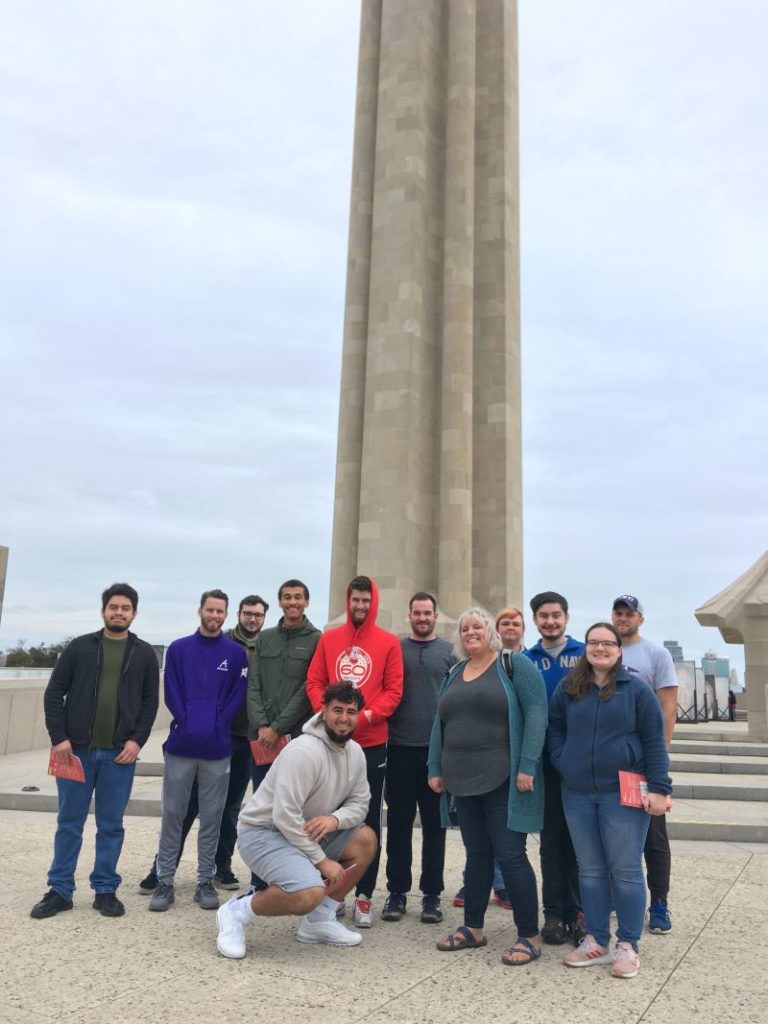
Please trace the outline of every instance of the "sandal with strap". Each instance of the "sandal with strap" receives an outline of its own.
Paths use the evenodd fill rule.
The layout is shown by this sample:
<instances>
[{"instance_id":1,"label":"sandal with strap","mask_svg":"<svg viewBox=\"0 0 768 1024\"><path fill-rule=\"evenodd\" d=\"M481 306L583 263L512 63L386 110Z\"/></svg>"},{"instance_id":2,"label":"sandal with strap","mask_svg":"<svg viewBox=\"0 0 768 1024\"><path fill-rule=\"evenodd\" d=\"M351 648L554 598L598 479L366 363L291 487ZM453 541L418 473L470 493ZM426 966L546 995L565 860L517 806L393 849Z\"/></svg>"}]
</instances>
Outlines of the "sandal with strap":
<instances>
[{"instance_id":1,"label":"sandal with strap","mask_svg":"<svg viewBox=\"0 0 768 1024\"><path fill-rule=\"evenodd\" d=\"M539 958L542 954L542 950L533 945L527 938L519 936L513 946L504 952L501 956L502 963L508 966L524 966ZM510 954L518 954L526 957L524 959L510 959Z\"/></svg>"},{"instance_id":2,"label":"sandal with strap","mask_svg":"<svg viewBox=\"0 0 768 1024\"><path fill-rule=\"evenodd\" d=\"M436 943L436 948L440 951L457 951L462 949L479 948L487 945L487 937L483 936L478 940L467 926L462 925L457 928L455 933L450 935L445 939L441 940Z\"/></svg>"}]
</instances>

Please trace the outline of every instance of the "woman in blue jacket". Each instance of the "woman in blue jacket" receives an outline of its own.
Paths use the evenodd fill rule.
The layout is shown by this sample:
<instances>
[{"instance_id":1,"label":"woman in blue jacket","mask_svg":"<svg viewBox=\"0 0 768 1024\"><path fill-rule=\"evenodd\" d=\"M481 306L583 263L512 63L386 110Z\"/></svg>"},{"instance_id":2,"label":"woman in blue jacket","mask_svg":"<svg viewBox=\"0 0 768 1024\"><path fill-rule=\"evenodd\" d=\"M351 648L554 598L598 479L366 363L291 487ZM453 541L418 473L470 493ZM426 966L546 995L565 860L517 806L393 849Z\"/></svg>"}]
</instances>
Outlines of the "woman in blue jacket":
<instances>
[{"instance_id":1,"label":"woman in blue jacket","mask_svg":"<svg viewBox=\"0 0 768 1024\"><path fill-rule=\"evenodd\" d=\"M666 813L670 803L671 784L661 709L655 694L637 675L624 670L621 661L621 637L609 623L596 623L586 632L586 653L556 689L550 702L547 744L551 762L563 779L562 797L564 811L577 856L580 887L587 934L579 946L563 958L566 965L578 968L611 961L613 977L633 978L639 970L638 944L645 914L646 890L641 860L650 816ZM622 806L619 793L619 770L632 771L646 776L648 788L642 807ZM611 904L616 910L618 926L615 958L609 951Z\"/></svg>"}]
</instances>

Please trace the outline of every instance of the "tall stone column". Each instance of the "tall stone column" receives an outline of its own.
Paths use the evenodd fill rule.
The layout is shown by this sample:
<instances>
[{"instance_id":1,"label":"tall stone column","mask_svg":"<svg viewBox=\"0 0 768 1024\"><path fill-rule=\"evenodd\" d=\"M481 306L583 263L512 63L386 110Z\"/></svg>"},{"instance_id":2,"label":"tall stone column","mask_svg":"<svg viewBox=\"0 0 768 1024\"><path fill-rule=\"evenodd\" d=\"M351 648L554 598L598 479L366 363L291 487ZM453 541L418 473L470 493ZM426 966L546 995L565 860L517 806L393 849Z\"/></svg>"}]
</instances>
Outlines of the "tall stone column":
<instances>
[{"instance_id":1,"label":"tall stone column","mask_svg":"<svg viewBox=\"0 0 768 1024\"><path fill-rule=\"evenodd\" d=\"M493 610L522 595L519 343L519 256L516 2L506 0L363 0L352 185L330 603L332 619L343 613L345 584L359 571L376 577L381 591L381 624L399 626L415 589L435 592L444 618L451 619L473 601Z\"/></svg>"}]
</instances>

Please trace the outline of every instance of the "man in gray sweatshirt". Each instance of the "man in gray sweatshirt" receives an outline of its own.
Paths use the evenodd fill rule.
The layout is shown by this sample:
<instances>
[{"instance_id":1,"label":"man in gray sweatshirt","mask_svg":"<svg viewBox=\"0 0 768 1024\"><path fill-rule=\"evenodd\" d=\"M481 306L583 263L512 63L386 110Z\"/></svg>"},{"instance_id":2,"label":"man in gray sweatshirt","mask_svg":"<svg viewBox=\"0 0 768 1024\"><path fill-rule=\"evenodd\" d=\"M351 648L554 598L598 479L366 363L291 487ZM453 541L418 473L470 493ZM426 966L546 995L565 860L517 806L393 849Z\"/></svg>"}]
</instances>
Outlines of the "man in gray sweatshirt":
<instances>
[{"instance_id":1,"label":"man in gray sweatshirt","mask_svg":"<svg viewBox=\"0 0 768 1024\"><path fill-rule=\"evenodd\" d=\"M364 701L361 692L351 683L338 683L325 688L322 709L304 725L302 735L288 743L275 760L263 782L242 809L239 820L238 846L242 859L267 886L254 893L252 889L219 907L217 949L226 958L241 959L246 953L245 926L261 916L303 916L295 937L302 942L349 946L360 944L361 936L335 919L342 899L364 873L378 848L374 831L364 824L370 799L365 756L360 746L351 739Z\"/></svg>"},{"instance_id":2,"label":"man in gray sweatshirt","mask_svg":"<svg viewBox=\"0 0 768 1024\"><path fill-rule=\"evenodd\" d=\"M456 659L452 646L445 640L435 635L437 613L435 596L425 592L416 592L409 602L409 620L411 635L401 640L404 669L402 700L390 718L386 771L387 829L387 885L389 893L381 914L384 921L399 921L406 911L407 894L412 886L412 837L417 806L422 828L422 851L419 887L422 893L421 922L438 924L442 919L440 898L444 885L445 832L440 819L440 797L427 786L427 758L430 735L436 712L438 690Z\"/></svg>"}]
</instances>

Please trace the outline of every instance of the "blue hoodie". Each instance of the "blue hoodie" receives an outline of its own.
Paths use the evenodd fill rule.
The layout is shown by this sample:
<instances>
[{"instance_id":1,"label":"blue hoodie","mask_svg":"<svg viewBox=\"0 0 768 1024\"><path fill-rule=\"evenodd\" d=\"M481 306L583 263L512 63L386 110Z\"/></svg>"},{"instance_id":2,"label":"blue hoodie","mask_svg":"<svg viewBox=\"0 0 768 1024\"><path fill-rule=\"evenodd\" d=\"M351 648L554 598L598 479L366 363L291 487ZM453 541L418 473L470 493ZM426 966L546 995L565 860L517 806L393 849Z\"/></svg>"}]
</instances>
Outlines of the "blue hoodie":
<instances>
[{"instance_id":1,"label":"blue hoodie","mask_svg":"<svg viewBox=\"0 0 768 1024\"><path fill-rule=\"evenodd\" d=\"M536 666L543 676L549 702L558 684L576 664L585 651L585 644L567 635L565 635L565 646L554 659L551 654L543 645L540 638L534 645L523 652Z\"/></svg>"},{"instance_id":2,"label":"blue hoodie","mask_svg":"<svg viewBox=\"0 0 768 1024\"><path fill-rule=\"evenodd\" d=\"M243 705L247 680L248 663L245 648L222 634L216 637L205 637L198 631L190 636L176 640L168 647L164 675L165 702L173 716L169 736L163 747L164 751L177 756L209 760L216 760L232 756L230 725L232 720Z\"/></svg>"},{"instance_id":3,"label":"blue hoodie","mask_svg":"<svg viewBox=\"0 0 768 1024\"><path fill-rule=\"evenodd\" d=\"M547 748L551 763L568 789L583 793L605 793L619 790L618 770L637 772L646 776L650 793L669 794L672 790L661 707L655 695L641 679L622 668L617 677L615 694L605 700L599 700L599 689L595 684L582 699L571 698L565 692L561 681L550 700Z\"/></svg>"}]
</instances>

